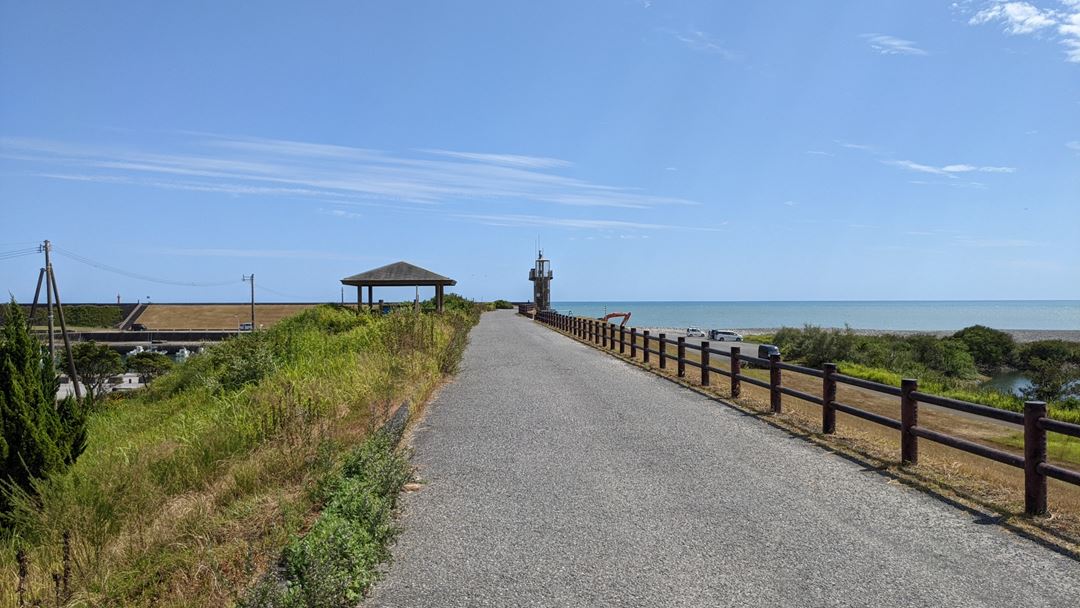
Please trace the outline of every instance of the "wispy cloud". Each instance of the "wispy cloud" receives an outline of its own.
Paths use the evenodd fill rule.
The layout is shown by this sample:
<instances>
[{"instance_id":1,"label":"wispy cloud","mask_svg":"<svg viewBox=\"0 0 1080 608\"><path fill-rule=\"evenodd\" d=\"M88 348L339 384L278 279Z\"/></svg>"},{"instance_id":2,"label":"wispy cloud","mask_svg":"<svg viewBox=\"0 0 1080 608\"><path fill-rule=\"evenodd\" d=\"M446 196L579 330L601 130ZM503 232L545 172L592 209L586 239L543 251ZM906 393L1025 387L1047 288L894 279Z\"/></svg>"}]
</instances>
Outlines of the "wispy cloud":
<instances>
[{"instance_id":1,"label":"wispy cloud","mask_svg":"<svg viewBox=\"0 0 1080 608\"><path fill-rule=\"evenodd\" d=\"M321 214L344 219L354 220L364 218L363 214L358 213L342 209L325 209L321 208L317 211Z\"/></svg>"},{"instance_id":2,"label":"wispy cloud","mask_svg":"<svg viewBox=\"0 0 1080 608\"><path fill-rule=\"evenodd\" d=\"M831 157L836 155L829 152L818 150L808 150L803 153L810 155L827 156Z\"/></svg>"},{"instance_id":3,"label":"wispy cloud","mask_svg":"<svg viewBox=\"0 0 1080 608\"><path fill-rule=\"evenodd\" d=\"M1038 246L1037 242L1025 239L1005 238L997 238L958 236L954 238L956 243L963 246L981 248L1008 248L1031 247Z\"/></svg>"},{"instance_id":4,"label":"wispy cloud","mask_svg":"<svg viewBox=\"0 0 1080 608\"><path fill-rule=\"evenodd\" d=\"M877 146L866 144L856 143L839 140L835 140L835 143L840 146L845 148L871 152L875 152L878 150Z\"/></svg>"},{"instance_id":5,"label":"wispy cloud","mask_svg":"<svg viewBox=\"0 0 1080 608\"><path fill-rule=\"evenodd\" d=\"M928 55L926 51L918 47L915 42L884 34L878 33L869 33L859 36L867 41L871 48L885 55Z\"/></svg>"},{"instance_id":6,"label":"wispy cloud","mask_svg":"<svg viewBox=\"0 0 1080 608\"><path fill-rule=\"evenodd\" d=\"M492 164L535 169L565 167L572 165L569 161L553 158L506 154L495 154L460 152L437 149L423 149L422 152L454 158Z\"/></svg>"},{"instance_id":7,"label":"wispy cloud","mask_svg":"<svg viewBox=\"0 0 1080 608\"><path fill-rule=\"evenodd\" d=\"M1066 62L1080 63L1080 0L1060 0L1053 6L1038 6L1032 3L1022 1L1016 2L995 0L982 3L980 8L969 19L970 25L981 25L989 23L999 23L1007 35L1035 35L1055 39L1065 47Z\"/></svg>"},{"instance_id":8,"label":"wispy cloud","mask_svg":"<svg viewBox=\"0 0 1080 608\"><path fill-rule=\"evenodd\" d=\"M673 30L664 30L685 46L693 50L716 55L727 60L735 60L739 58L738 53L725 47L719 40L702 31L698 30L679 31Z\"/></svg>"},{"instance_id":9,"label":"wispy cloud","mask_svg":"<svg viewBox=\"0 0 1080 608\"><path fill-rule=\"evenodd\" d=\"M305 250L251 249L227 248L167 248L151 250L149 253L164 255L195 257L263 258L310 260L363 260L372 258L363 256L354 256L332 252Z\"/></svg>"},{"instance_id":10,"label":"wispy cloud","mask_svg":"<svg viewBox=\"0 0 1080 608\"><path fill-rule=\"evenodd\" d=\"M1080 141L1069 141L1064 145L1069 149L1080 152Z\"/></svg>"},{"instance_id":11,"label":"wispy cloud","mask_svg":"<svg viewBox=\"0 0 1080 608\"><path fill-rule=\"evenodd\" d=\"M482 223L490 225L525 227L551 227L593 229L611 229L618 230L627 229L650 230L678 230L715 232L723 230L718 227L684 226L665 224L634 222L619 220L602 220L578 218L557 218L533 215L511 214L458 214L458 218Z\"/></svg>"},{"instance_id":12,"label":"wispy cloud","mask_svg":"<svg viewBox=\"0 0 1080 608\"><path fill-rule=\"evenodd\" d=\"M994 2L993 4L977 12L969 21L972 25L977 25L992 22L1002 22L1005 32L1011 35L1026 34L1031 34L1056 25L1057 19L1054 11L1044 10L1026 2Z\"/></svg>"},{"instance_id":13,"label":"wispy cloud","mask_svg":"<svg viewBox=\"0 0 1080 608\"><path fill-rule=\"evenodd\" d=\"M686 199L648 194L634 188L602 184L557 174L552 170L570 165L566 160L519 155L436 150L407 155L369 149L319 143L207 134L184 134L196 138L177 142L174 147L195 152L177 153L116 146L83 145L60 141L14 137L0 137L0 156L42 167L32 173L46 178L234 194L315 198L344 202L374 201L427 205L483 201L522 202L572 206L638 208L698 204Z\"/></svg>"},{"instance_id":14,"label":"wispy cloud","mask_svg":"<svg viewBox=\"0 0 1080 608\"><path fill-rule=\"evenodd\" d=\"M930 174L949 177L956 178L957 174L974 172L989 173L1013 173L1016 169L1012 167L990 166L978 166L967 164L952 164L939 167L923 164L908 160L898 160L886 159L879 161L884 164L898 167L913 171Z\"/></svg>"}]
</instances>

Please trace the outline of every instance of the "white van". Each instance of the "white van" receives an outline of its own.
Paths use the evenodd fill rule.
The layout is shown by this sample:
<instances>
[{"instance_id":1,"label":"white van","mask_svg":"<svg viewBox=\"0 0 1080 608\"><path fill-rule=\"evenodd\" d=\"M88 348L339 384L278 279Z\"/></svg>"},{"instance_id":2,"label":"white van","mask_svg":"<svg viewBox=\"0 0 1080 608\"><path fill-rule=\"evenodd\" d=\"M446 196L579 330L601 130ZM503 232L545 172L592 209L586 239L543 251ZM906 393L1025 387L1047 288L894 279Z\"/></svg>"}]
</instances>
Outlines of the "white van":
<instances>
[{"instance_id":1,"label":"white van","mask_svg":"<svg viewBox=\"0 0 1080 608\"><path fill-rule=\"evenodd\" d=\"M739 342L743 341L743 336L731 330L718 330L714 329L709 331L709 339L716 341L732 341Z\"/></svg>"}]
</instances>

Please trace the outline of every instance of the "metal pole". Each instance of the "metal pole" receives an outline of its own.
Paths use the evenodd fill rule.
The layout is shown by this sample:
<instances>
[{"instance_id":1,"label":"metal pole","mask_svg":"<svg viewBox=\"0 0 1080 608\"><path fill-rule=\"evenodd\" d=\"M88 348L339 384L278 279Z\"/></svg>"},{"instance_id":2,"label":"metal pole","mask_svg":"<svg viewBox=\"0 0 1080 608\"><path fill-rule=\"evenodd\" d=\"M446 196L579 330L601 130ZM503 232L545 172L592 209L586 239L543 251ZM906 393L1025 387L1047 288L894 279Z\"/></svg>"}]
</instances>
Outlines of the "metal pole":
<instances>
[{"instance_id":1,"label":"metal pole","mask_svg":"<svg viewBox=\"0 0 1080 608\"><path fill-rule=\"evenodd\" d=\"M50 283L55 294L57 307L65 348L69 374L73 387L77 400L82 400L81 390L79 384L76 367L74 362L72 348L68 334L60 296L58 290L54 272L50 266L48 274Z\"/></svg>"},{"instance_id":2,"label":"metal pole","mask_svg":"<svg viewBox=\"0 0 1080 608\"><path fill-rule=\"evenodd\" d=\"M45 257L45 265L47 308L47 321L49 337L49 349L50 359L53 365L55 365L54 322L53 299L53 293L51 284L48 278L51 274L51 262L50 258L51 244L49 240L45 240L43 246Z\"/></svg>"},{"instance_id":3,"label":"metal pole","mask_svg":"<svg viewBox=\"0 0 1080 608\"><path fill-rule=\"evenodd\" d=\"M32 321L39 299L41 286L45 275L45 269L41 268L39 271L39 275L35 292L28 318L28 326L32 328Z\"/></svg>"}]
</instances>

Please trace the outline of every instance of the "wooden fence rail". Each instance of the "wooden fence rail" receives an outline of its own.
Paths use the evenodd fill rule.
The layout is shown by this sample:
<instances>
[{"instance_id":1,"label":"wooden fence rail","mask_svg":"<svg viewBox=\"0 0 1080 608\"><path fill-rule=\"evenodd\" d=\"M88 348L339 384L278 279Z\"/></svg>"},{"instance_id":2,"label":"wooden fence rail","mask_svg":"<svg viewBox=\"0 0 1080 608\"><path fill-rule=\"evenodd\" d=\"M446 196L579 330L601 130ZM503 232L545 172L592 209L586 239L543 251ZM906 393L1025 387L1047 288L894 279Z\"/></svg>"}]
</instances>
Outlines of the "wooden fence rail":
<instances>
[{"instance_id":1,"label":"wooden fence rail","mask_svg":"<svg viewBox=\"0 0 1080 608\"><path fill-rule=\"evenodd\" d=\"M1024 470L1025 483L1025 513L1032 516L1044 515L1048 512L1047 489L1049 478L1080 486L1080 472L1047 463L1047 431L1080 438L1080 425L1049 418L1045 401L1027 401L1023 413L1005 410L919 391L917 379L903 379L900 388L841 374L836 364L827 362L821 370L783 362L778 354L766 359L743 354L737 345L729 350L712 349L708 340L696 345L681 337L671 341L663 332L653 337L649 332L588 318L571 317L552 311L535 312L535 320L614 353L617 344L621 355L629 345L629 356L636 359L640 349L645 363L650 363L652 355L657 355L659 369L667 369L668 360L672 355L667 345L674 345L677 377L685 378L687 366L699 369L701 386L710 386L712 373L729 378L731 397L738 398L743 382L769 390L770 410L775 413L782 413L783 395L821 406L823 434L834 434L837 411L900 431L902 463L912 465L918 464L920 438ZM1017 425L1023 428L1023 456L920 426L918 422L919 403L923 403ZM899 420L839 402L836 395L838 383L852 386L898 398L901 416ZM782 385L784 371L822 379L821 397ZM769 381L761 380L743 373L744 362L769 370ZM713 367L713 356L729 359L729 369ZM697 361L687 357L687 350L698 352ZM637 345L640 336L644 345Z\"/></svg>"}]
</instances>

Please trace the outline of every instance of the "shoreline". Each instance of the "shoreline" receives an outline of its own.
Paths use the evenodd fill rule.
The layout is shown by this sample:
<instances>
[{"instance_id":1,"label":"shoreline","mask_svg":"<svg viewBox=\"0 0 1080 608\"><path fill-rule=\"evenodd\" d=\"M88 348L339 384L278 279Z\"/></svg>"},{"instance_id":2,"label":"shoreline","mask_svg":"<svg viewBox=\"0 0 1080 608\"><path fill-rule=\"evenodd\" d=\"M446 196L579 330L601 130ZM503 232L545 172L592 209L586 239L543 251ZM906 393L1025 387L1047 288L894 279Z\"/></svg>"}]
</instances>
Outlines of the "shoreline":
<instances>
[{"instance_id":1,"label":"shoreline","mask_svg":"<svg viewBox=\"0 0 1080 608\"><path fill-rule=\"evenodd\" d=\"M1080 330L1013 329L1003 329L999 331L1010 334L1017 343L1024 343L1045 340L1062 340L1076 342L1080 342ZM851 328L851 332L856 335L874 336L887 335L899 335L904 336L925 334L940 337L947 337L954 334L957 330L897 330L875 329L857 329ZM772 334L782 328L736 328L731 330L743 335L764 334ZM652 335L662 332L671 335L679 335L684 334L685 328L644 327L639 329L643 330L648 329ZM842 330L845 328L824 328Z\"/></svg>"}]
</instances>

